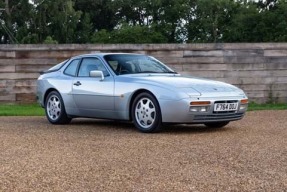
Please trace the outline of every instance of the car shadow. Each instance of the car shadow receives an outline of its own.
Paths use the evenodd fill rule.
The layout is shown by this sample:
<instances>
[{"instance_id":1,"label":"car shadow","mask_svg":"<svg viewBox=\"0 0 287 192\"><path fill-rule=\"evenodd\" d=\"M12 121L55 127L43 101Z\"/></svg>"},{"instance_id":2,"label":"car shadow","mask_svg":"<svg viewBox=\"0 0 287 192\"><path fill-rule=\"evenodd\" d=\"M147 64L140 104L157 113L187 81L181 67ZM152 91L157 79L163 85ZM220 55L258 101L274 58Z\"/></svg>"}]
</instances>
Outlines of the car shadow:
<instances>
[{"instance_id":1,"label":"car shadow","mask_svg":"<svg viewBox=\"0 0 287 192\"><path fill-rule=\"evenodd\" d=\"M126 121L105 120L93 119L86 119L81 118L77 119L74 119L69 125L75 127L80 125L82 126L86 126L90 127L91 125L94 129L96 125L98 128L112 130L114 129L118 130L122 130L134 132L139 132L135 127L132 122ZM162 131L160 131L160 134L163 134L168 133L166 134L175 133L196 133L215 132L222 132L234 130L234 126L230 124L225 127L221 128L212 128L199 124L164 124L163 127Z\"/></svg>"},{"instance_id":2,"label":"car shadow","mask_svg":"<svg viewBox=\"0 0 287 192\"><path fill-rule=\"evenodd\" d=\"M164 126L162 133L191 133L195 134L206 133L219 132L223 132L230 131L232 127L232 126L227 125L226 127L220 128L214 128L206 127L205 125L197 124L177 124L175 125L168 125Z\"/></svg>"},{"instance_id":3,"label":"car shadow","mask_svg":"<svg viewBox=\"0 0 287 192\"><path fill-rule=\"evenodd\" d=\"M125 130L136 131L136 130L132 123L127 121L121 121L96 119L82 118L76 118L71 121L71 123L67 125L71 127L80 127L78 126L89 128L97 128L110 130L114 129L121 130Z\"/></svg>"}]
</instances>

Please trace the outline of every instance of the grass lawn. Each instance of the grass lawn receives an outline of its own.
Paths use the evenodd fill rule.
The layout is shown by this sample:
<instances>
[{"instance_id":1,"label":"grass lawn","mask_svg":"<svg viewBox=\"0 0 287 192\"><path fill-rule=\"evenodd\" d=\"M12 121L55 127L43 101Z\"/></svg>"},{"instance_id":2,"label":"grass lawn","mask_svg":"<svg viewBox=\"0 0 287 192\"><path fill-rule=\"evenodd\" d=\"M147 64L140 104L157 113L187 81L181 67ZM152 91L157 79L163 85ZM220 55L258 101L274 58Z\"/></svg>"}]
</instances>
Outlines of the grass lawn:
<instances>
[{"instance_id":1,"label":"grass lawn","mask_svg":"<svg viewBox=\"0 0 287 192\"><path fill-rule=\"evenodd\" d=\"M40 105L36 103L34 104L0 104L0 116L44 116L45 114L45 112L43 108L39 106Z\"/></svg>"},{"instance_id":2,"label":"grass lawn","mask_svg":"<svg viewBox=\"0 0 287 192\"><path fill-rule=\"evenodd\" d=\"M287 108L287 103L276 104L272 104L268 103L269 104L263 104L249 103L248 110L249 111L264 110L286 110Z\"/></svg>"},{"instance_id":3,"label":"grass lawn","mask_svg":"<svg viewBox=\"0 0 287 192\"><path fill-rule=\"evenodd\" d=\"M46 114L45 113L44 109L37 104L36 103L34 104L0 104L0 116L43 116ZM287 108L287 103L283 104L262 104L250 103L249 106L248 110L250 111L261 110L286 110Z\"/></svg>"}]
</instances>

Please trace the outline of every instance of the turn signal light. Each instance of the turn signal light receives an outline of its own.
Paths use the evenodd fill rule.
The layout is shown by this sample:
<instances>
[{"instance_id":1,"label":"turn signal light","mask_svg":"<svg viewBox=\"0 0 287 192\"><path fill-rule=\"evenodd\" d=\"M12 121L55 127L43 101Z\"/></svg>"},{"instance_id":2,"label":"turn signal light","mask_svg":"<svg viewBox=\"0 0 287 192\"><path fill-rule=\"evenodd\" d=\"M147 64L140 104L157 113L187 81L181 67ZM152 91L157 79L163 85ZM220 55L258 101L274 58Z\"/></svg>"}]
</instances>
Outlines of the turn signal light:
<instances>
[{"instance_id":1,"label":"turn signal light","mask_svg":"<svg viewBox=\"0 0 287 192\"><path fill-rule=\"evenodd\" d=\"M212 103L209 101L194 101L189 103L191 104L189 105L195 106L193 105L200 106L205 105L209 105Z\"/></svg>"},{"instance_id":2,"label":"turn signal light","mask_svg":"<svg viewBox=\"0 0 287 192\"><path fill-rule=\"evenodd\" d=\"M242 99L241 102L241 104L248 104L248 99Z\"/></svg>"}]
</instances>

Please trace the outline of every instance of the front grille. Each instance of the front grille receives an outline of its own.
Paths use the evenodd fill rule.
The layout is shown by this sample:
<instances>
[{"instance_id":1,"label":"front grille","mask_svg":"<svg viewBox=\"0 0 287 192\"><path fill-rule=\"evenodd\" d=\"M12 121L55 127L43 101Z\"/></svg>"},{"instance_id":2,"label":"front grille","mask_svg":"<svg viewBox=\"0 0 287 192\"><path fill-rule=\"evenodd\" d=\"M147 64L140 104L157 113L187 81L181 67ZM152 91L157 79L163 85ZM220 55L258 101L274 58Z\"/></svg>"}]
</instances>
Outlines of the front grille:
<instances>
[{"instance_id":1,"label":"front grille","mask_svg":"<svg viewBox=\"0 0 287 192\"><path fill-rule=\"evenodd\" d=\"M213 111L214 114L233 114L237 113L237 111Z\"/></svg>"},{"instance_id":2,"label":"front grille","mask_svg":"<svg viewBox=\"0 0 287 192\"><path fill-rule=\"evenodd\" d=\"M237 103L239 101L237 100L226 100L222 101L216 101L213 103Z\"/></svg>"},{"instance_id":3,"label":"front grille","mask_svg":"<svg viewBox=\"0 0 287 192\"><path fill-rule=\"evenodd\" d=\"M229 121L241 119L244 115L244 113L230 113L230 112L227 114L218 114L202 115L195 115L193 120L194 122L213 121Z\"/></svg>"}]
</instances>

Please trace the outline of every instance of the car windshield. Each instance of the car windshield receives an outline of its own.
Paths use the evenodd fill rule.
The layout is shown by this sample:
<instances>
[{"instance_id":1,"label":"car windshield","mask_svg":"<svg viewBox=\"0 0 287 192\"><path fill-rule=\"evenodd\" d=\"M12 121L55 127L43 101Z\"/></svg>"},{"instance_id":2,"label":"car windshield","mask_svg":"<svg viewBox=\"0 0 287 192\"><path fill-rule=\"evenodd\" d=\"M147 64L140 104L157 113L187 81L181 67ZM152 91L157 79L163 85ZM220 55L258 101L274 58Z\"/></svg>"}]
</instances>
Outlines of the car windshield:
<instances>
[{"instance_id":1,"label":"car windshield","mask_svg":"<svg viewBox=\"0 0 287 192\"><path fill-rule=\"evenodd\" d=\"M109 55L103 56L106 61L117 75L129 74L146 73L176 73L168 67L159 61L152 57L144 55L121 54L113 54Z\"/></svg>"}]
</instances>

